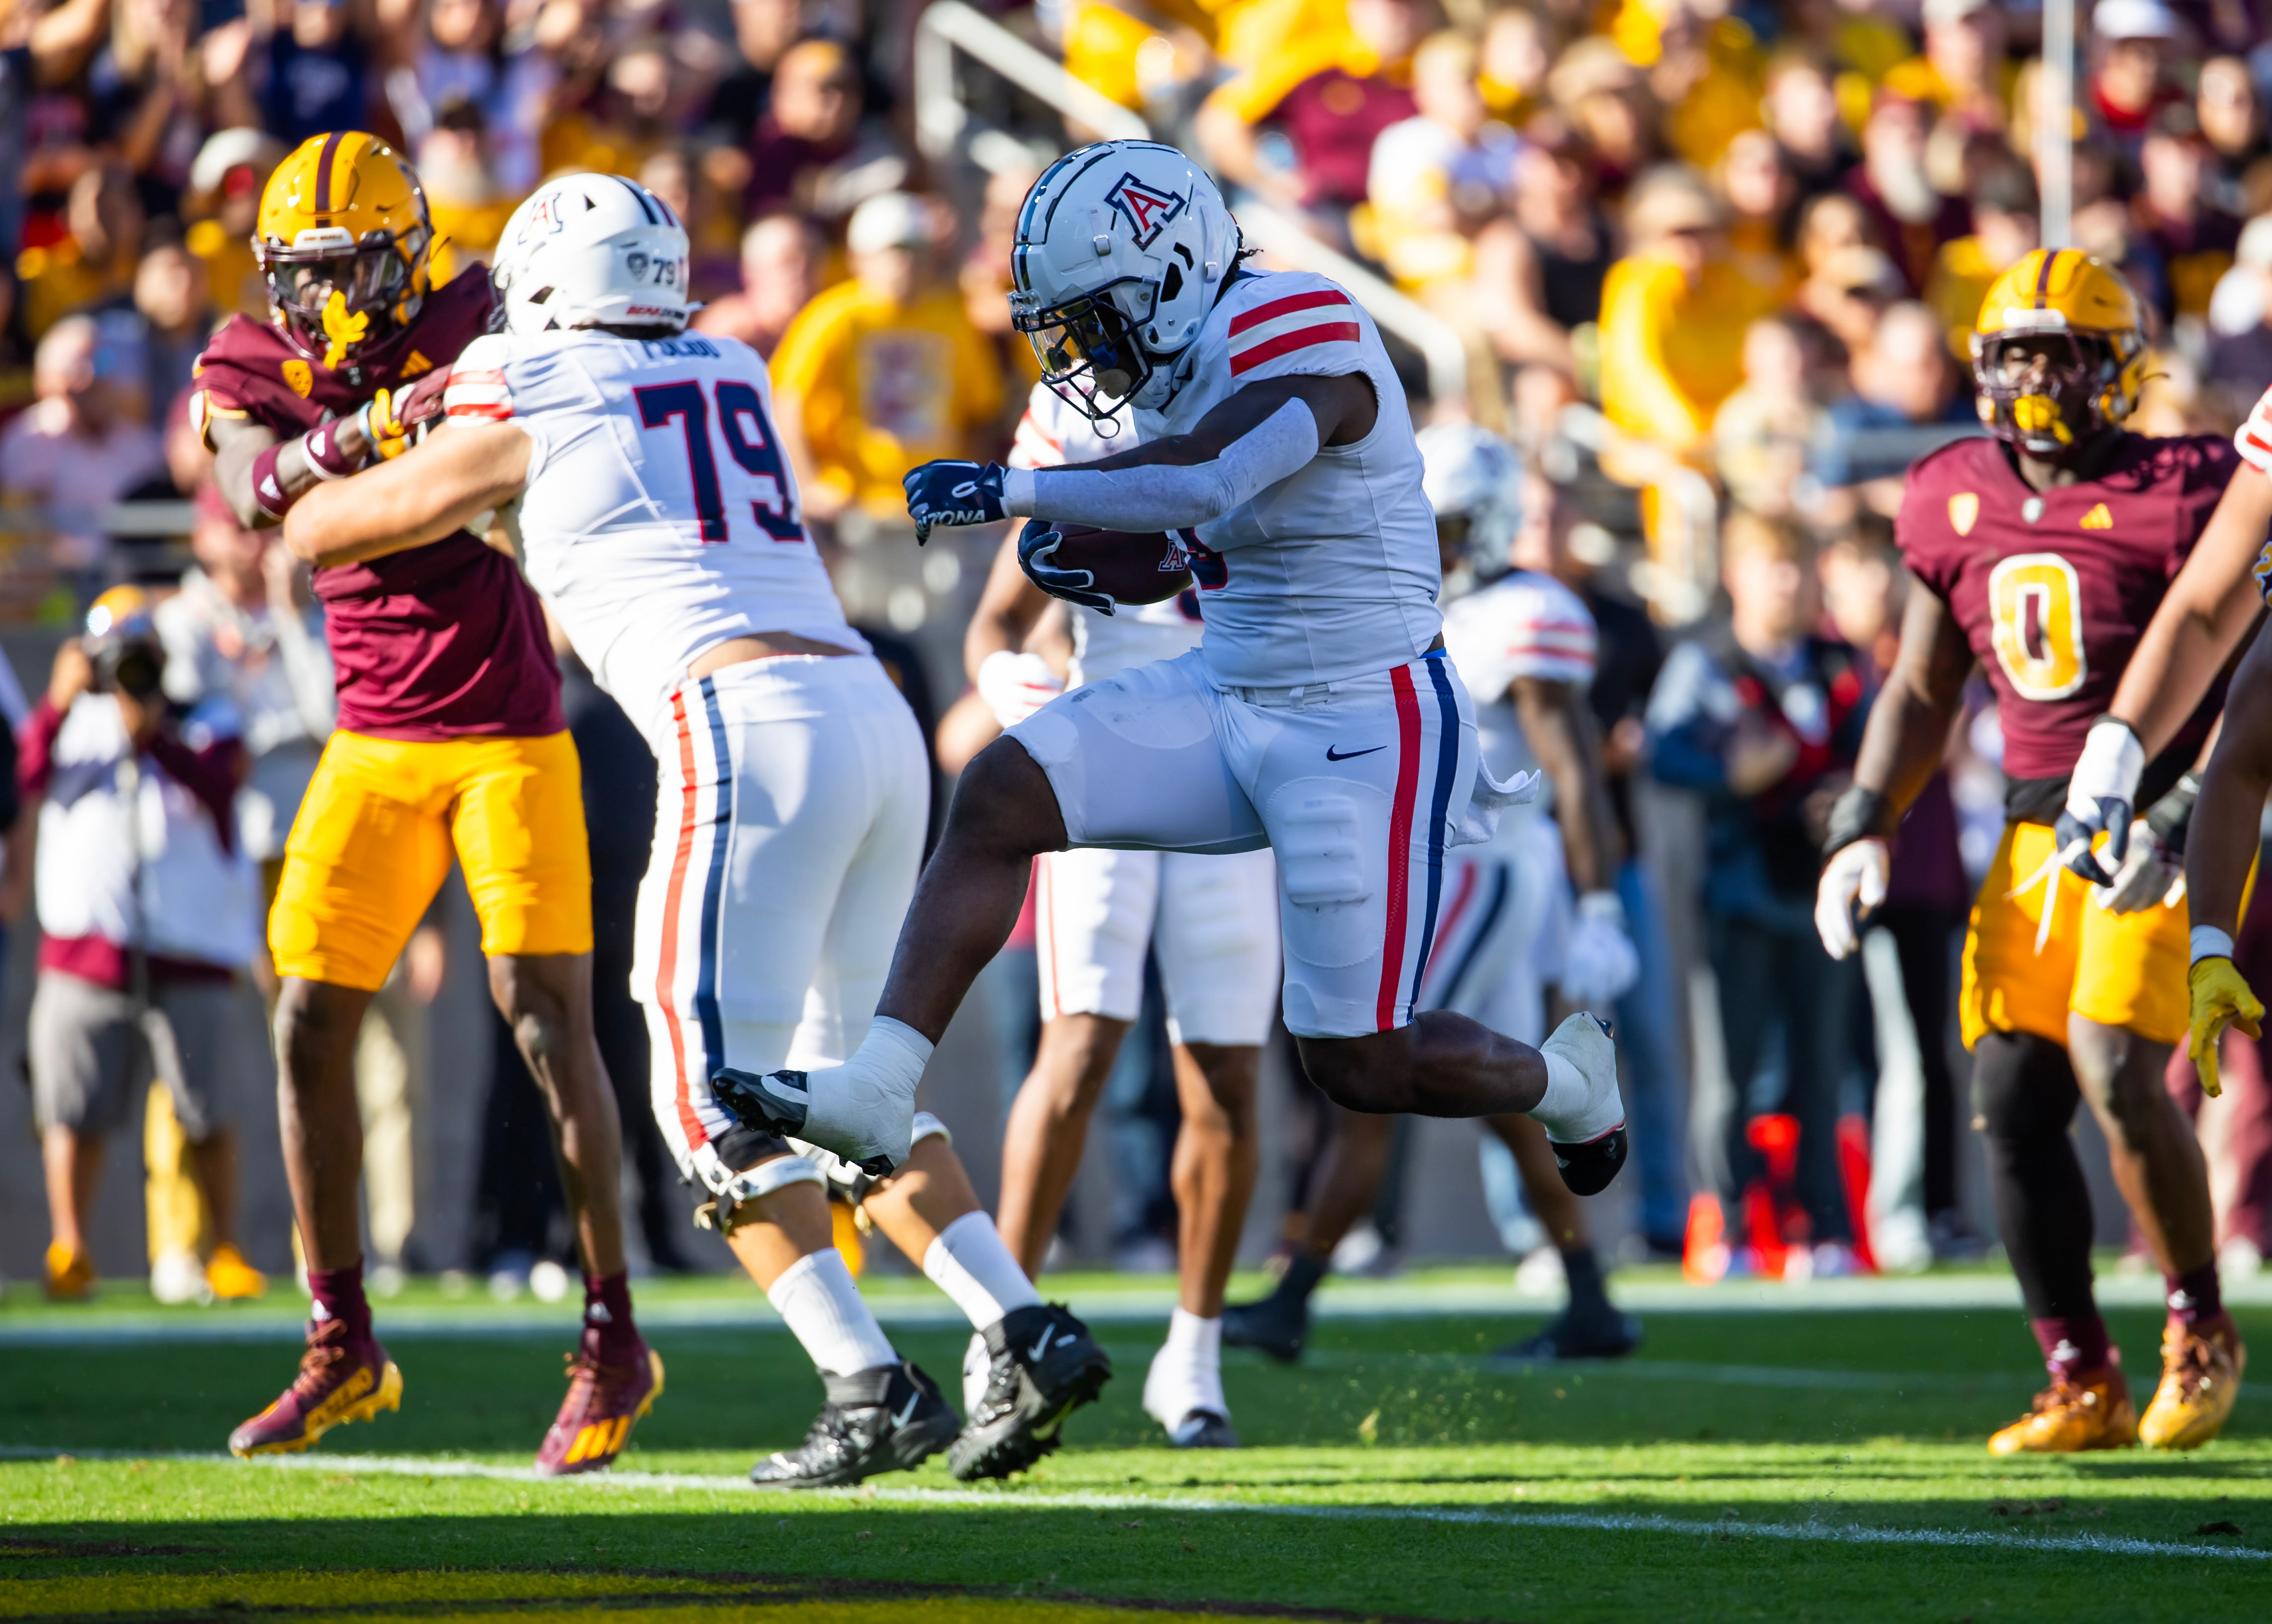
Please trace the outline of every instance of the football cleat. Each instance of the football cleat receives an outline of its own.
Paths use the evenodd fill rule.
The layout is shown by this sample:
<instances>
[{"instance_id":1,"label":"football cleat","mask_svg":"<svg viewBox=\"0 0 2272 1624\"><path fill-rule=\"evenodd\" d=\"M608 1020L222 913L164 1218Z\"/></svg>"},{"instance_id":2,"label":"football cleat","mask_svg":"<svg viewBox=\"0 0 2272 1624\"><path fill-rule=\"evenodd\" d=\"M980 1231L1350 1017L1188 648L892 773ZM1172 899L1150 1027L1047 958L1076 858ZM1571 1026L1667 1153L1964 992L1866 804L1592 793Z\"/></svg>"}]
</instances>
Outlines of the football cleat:
<instances>
[{"instance_id":1,"label":"football cleat","mask_svg":"<svg viewBox=\"0 0 2272 1624\"><path fill-rule=\"evenodd\" d=\"M1225 1306L1222 1317L1222 1337L1224 1345L1252 1348L1282 1363L1297 1362L1304 1347L1310 1325L1306 1295L1289 1290L1282 1285L1268 1296L1252 1303Z\"/></svg>"},{"instance_id":2,"label":"football cleat","mask_svg":"<svg viewBox=\"0 0 2272 1624\"><path fill-rule=\"evenodd\" d=\"M579 1474L608 1467L625 1446L636 1422L647 1414L664 1389L664 1368L659 1355L641 1344L639 1359L621 1365L604 1365L586 1354L568 1356L569 1390L560 1410L545 1434L534 1463L534 1471L543 1477Z\"/></svg>"},{"instance_id":3,"label":"football cleat","mask_svg":"<svg viewBox=\"0 0 2272 1624\"><path fill-rule=\"evenodd\" d=\"M1560 1058L1573 1067L1587 1084L1587 1098L1578 1109L1551 1122L1531 1113L1545 1127L1563 1183L1574 1194L1590 1196L1607 1188L1626 1160L1628 1146L1625 1116L1617 1076L1616 1053L1609 1024L1588 1013L1569 1016L1540 1047L1542 1054Z\"/></svg>"},{"instance_id":4,"label":"football cleat","mask_svg":"<svg viewBox=\"0 0 2272 1624\"><path fill-rule=\"evenodd\" d=\"M312 1447L332 1428L352 1421L374 1419L380 1411L399 1411L403 1387L401 1373L370 1334L352 1337L344 1321L330 1318L310 1321L305 1351L296 1379L273 1404L232 1432L228 1444L232 1453L243 1458L257 1454L298 1452Z\"/></svg>"},{"instance_id":5,"label":"football cleat","mask_svg":"<svg viewBox=\"0 0 2272 1624\"><path fill-rule=\"evenodd\" d=\"M1618 1358L1632 1352L1640 1340L1642 1327L1639 1317L1606 1305L1581 1313L1573 1303L1551 1322L1528 1337L1496 1352L1494 1359L1515 1362Z\"/></svg>"},{"instance_id":6,"label":"football cleat","mask_svg":"<svg viewBox=\"0 0 2272 1624\"><path fill-rule=\"evenodd\" d=\"M848 1132L845 1124L812 1120L814 1099L810 1072L784 1069L761 1075L727 1067L714 1074L710 1085L720 1106L751 1129L819 1145L874 1179L885 1177L907 1156L912 1120L912 1094L906 1099L838 1099L841 1115L861 1118L856 1131ZM848 1065L827 1069L827 1076L841 1082L853 1069ZM897 1156L876 1150L874 1144L886 1140L899 1146ZM868 1120L878 1114L897 1123L895 1136L884 1122ZM839 1095L852 1091L839 1086Z\"/></svg>"},{"instance_id":7,"label":"football cleat","mask_svg":"<svg viewBox=\"0 0 2272 1624\"><path fill-rule=\"evenodd\" d=\"M990 1361L985 1387L949 1449L949 1471L959 1480L1005 1477L1025 1469L1059 1446L1063 1420L1077 1407L1095 1401L1112 1373L1110 1360L1090 1336L1085 1324L1059 1304L1036 1304L1013 1310L983 1333Z\"/></svg>"},{"instance_id":8,"label":"football cleat","mask_svg":"<svg viewBox=\"0 0 2272 1624\"><path fill-rule=\"evenodd\" d=\"M234 1245L224 1243L218 1246L205 1267L205 1281L215 1300L234 1300L255 1299L265 1294L267 1285L266 1276L250 1265Z\"/></svg>"},{"instance_id":9,"label":"football cleat","mask_svg":"<svg viewBox=\"0 0 2272 1624\"><path fill-rule=\"evenodd\" d=\"M2052 1385L2037 1396L2029 1414L1996 1432L1987 1442L1991 1453L2002 1456L2022 1453L2059 1453L2127 1448L2137 1441L2137 1417L2125 1379L2118 1367L2111 1364L2074 1378L2056 1375Z\"/></svg>"},{"instance_id":10,"label":"football cleat","mask_svg":"<svg viewBox=\"0 0 2272 1624\"><path fill-rule=\"evenodd\" d=\"M2170 1322L2165 1326L2163 1346L2164 1371L2157 1389L2138 1427L2139 1441L2152 1449L2182 1450L2195 1449L2216 1437L2237 1401L2246 1362L2246 1349L2230 1316L2221 1315L2206 1327Z\"/></svg>"},{"instance_id":11,"label":"football cleat","mask_svg":"<svg viewBox=\"0 0 2272 1624\"><path fill-rule=\"evenodd\" d=\"M1188 1412L1175 1425L1167 1428L1170 1447L1180 1449L1235 1449L1242 1447L1240 1439L1228 1417L1213 1411L1196 1409Z\"/></svg>"},{"instance_id":12,"label":"football cleat","mask_svg":"<svg viewBox=\"0 0 2272 1624\"><path fill-rule=\"evenodd\" d=\"M45 1254L46 1297L54 1301L86 1301L93 1297L97 1278L90 1255L57 1242L51 1242Z\"/></svg>"},{"instance_id":13,"label":"football cleat","mask_svg":"<svg viewBox=\"0 0 2272 1624\"><path fill-rule=\"evenodd\" d=\"M846 1375L823 1374L826 1400L803 1443L794 1451L775 1453L753 1465L749 1479L759 1487L793 1489L846 1486L881 1472L912 1469L949 1444L958 1431L957 1419L930 1378L916 1366L904 1362Z\"/></svg>"}]
</instances>

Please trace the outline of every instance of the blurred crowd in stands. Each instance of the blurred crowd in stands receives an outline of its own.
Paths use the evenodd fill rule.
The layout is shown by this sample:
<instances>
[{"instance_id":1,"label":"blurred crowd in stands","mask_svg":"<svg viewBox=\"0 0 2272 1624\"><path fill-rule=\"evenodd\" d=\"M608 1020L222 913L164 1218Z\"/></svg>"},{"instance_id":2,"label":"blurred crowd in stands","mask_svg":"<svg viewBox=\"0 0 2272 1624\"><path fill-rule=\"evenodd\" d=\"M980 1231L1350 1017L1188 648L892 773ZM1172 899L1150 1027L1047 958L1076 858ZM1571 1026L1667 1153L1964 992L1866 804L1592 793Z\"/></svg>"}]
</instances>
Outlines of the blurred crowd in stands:
<instances>
[{"instance_id":1,"label":"blurred crowd in stands","mask_svg":"<svg viewBox=\"0 0 2272 1624\"><path fill-rule=\"evenodd\" d=\"M2040 242L2043 11L2029 0L971 0L969 6L1207 162L1240 208L1345 256L1458 343L1465 385L1441 391L1410 321L1383 320L1422 416L1471 416L1516 443L1554 517L1551 567L1588 593L1604 629L1597 706L1634 861L1627 892L1650 972L1626 1014L1642 1180L1637 1232L1700 1273L1867 1258L1851 1190L1819 1127L1793 1159L1775 1123L1868 1116L1887 1015L1813 941L1814 845L1895 643L1906 583L1890 525L1910 461L1976 428L1967 339L1988 283ZM122 580L170 592L168 689L183 707L225 689L242 698L253 753L280 752L245 826L252 857L272 857L330 712L305 579L218 503L183 402L193 361L217 321L267 309L249 238L270 169L310 134L357 126L396 142L422 175L437 231L437 281L485 259L514 204L546 175L581 168L637 176L688 222L701 330L739 337L769 357L805 508L856 621L897 637L910 681L929 683L947 772L991 723L960 705L960 631L995 540L915 552L899 479L926 458L1003 454L1036 375L1004 302L1017 206L1034 175L1085 131L965 50L946 81L969 114L952 153L917 138L923 0L0 0L0 631L73 629L97 592ZM2135 429L2230 432L2272 379L2272 26L2253 0L2101 0L2077 8L2070 239L2121 269L2142 297L2156 357ZM2002 821L1995 717L1984 692L1903 844L1888 913L1900 1002L1921 1055L1920 1228L1880 1262L1964 1253L1951 999L1957 933ZM2239 1259L2272 1242L2272 1117L2258 1069L2211 1138L2224 1239ZM1120 1203L1125 1245L1170 1233L1160 1178ZM1774 1235L1745 1227L1739 1208L1763 1180L1789 1212ZM1125 1115L1137 1125L1163 1093L1132 1073ZM1696 1234L1691 1188L1719 1196L1721 1231ZM423 948L405 973L429 998L443 966ZM4 682L0 704L20 727L32 708ZM21 905L20 859L0 905Z\"/></svg>"}]
</instances>

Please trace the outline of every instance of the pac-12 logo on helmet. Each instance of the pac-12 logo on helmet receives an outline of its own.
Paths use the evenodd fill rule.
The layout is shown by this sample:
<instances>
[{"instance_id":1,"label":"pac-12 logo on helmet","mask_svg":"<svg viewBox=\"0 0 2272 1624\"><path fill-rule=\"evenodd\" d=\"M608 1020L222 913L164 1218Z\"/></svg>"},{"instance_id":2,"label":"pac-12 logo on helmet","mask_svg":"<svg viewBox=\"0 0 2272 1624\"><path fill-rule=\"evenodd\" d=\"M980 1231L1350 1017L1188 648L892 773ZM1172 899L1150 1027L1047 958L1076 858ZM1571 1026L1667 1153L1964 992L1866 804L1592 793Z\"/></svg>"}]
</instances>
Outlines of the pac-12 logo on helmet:
<instances>
[{"instance_id":1,"label":"pac-12 logo on helmet","mask_svg":"<svg viewBox=\"0 0 2272 1624\"><path fill-rule=\"evenodd\" d=\"M1149 186L1132 174L1124 173L1107 195L1108 207L1128 220L1130 234L1138 248L1149 249L1162 230L1183 212L1187 204L1187 197Z\"/></svg>"}]
</instances>

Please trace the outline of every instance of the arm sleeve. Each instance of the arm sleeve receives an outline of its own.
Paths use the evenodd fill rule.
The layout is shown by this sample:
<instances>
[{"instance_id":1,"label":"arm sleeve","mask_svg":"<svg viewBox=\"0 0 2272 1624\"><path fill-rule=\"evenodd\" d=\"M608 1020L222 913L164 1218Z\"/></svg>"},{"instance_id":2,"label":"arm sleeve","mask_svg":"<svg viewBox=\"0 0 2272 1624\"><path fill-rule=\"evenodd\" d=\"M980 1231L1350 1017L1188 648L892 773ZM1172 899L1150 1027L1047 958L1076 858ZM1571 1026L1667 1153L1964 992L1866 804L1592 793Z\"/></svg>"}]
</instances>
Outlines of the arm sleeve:
<instances>
[{"instance_id":1,"label":"arm sleeve","mask_svg":"<svg viewBox=\"0 0 2272 1624\"><path fill-rule=\"evenodd\" d=\"M1305 402L1291 399L1208 462L1185 466L1145 464L1116 469L1012 470L1004 481L1004 503L1009 513L1125 531L1166 530L1197 525L1222 517L1251 502L1257 494L1298 471L1316 457L1319 443L1315 420Z\"/></svg>"}]
</instances>

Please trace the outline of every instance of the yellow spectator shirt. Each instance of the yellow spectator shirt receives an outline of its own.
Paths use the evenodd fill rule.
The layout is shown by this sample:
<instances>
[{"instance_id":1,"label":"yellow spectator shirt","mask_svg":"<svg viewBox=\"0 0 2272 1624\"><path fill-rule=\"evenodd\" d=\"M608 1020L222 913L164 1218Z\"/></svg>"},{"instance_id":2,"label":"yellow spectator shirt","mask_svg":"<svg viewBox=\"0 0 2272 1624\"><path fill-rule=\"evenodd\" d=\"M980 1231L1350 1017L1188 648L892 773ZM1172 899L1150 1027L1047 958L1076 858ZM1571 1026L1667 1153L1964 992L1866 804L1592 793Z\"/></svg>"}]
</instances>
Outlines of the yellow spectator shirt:
<instances>
[{"instance_id":1,"label":"yellow spectator shirt","mask_svg":"<svg viewBox=\"0 0 2272 1624\"><path fill-rule=\"evenodd\" d=\"M970 324L956 289L934 289L898 308L853 280L823 291L796 316L785 333L770 365L775 387L796 409L818 479L881 518L904 516L903 475L916 466L933 458L969 456L983 450L974 436L999 413L1004 396L1000 366L991 344Z\"/></svg>"},{"instance_id":2,"label":"yellow spectator shirt","mask_svg":"<svg viewBox=\"0 0 2272 1624\"><path fill-rule=\"evenodd\" d=\"M1756 282L1727 257L1712 258L1692 290L1676 263L1646 253L1616 262L1605 278L1601 323L1601 391L1603 412L1621 429L1685 457L1703 451L1716 408L1742 384L1742 342L1749 324L1775 309L1780 289Z\"/></svg>"}]
</instances>

